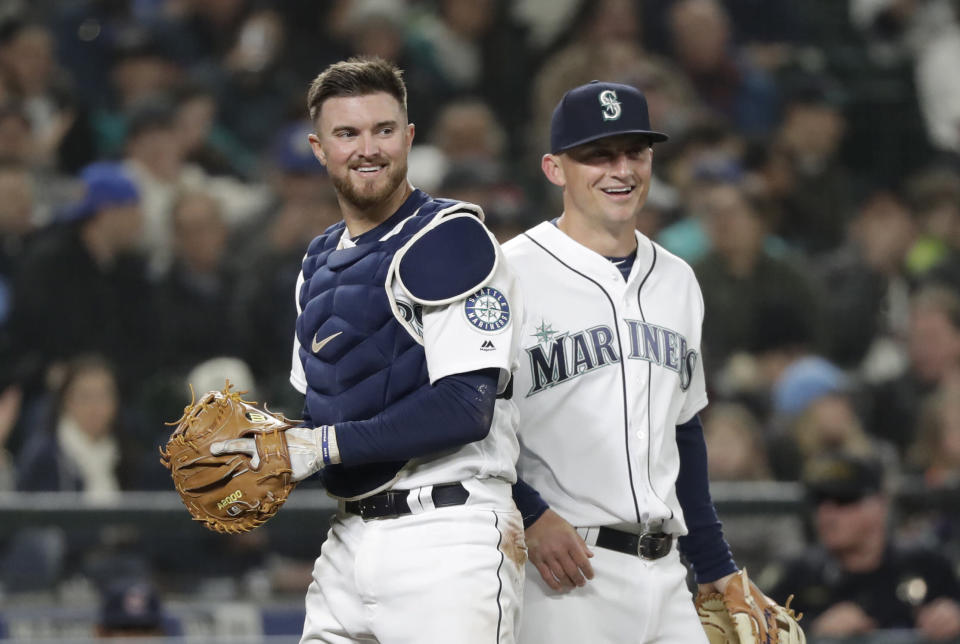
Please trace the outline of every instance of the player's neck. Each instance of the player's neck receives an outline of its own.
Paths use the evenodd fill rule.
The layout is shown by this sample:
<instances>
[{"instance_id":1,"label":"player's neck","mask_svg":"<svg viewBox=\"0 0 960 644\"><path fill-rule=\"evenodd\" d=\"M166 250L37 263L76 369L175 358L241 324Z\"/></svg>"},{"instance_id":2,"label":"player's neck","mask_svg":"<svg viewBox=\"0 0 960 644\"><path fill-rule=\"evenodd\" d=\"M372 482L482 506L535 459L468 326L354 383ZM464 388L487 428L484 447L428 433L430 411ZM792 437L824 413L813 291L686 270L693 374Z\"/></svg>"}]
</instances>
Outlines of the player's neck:
<instances>
[{"instance_id":1,"label":"player's neck","mask_svg":"<svg viewBox=\"0 0 960 644\"><path fill-rule=\"evenodd\" d=\"M348 231L352 239L378 226L395 213L412 193L413 189L408 181L404 181L386 199L370 207L361 208L345 199L338 193L338 200L342 215Z\"/></svg>"},{"instance_id":2,"label":"player's neck","mask_svg":"<svg viewBox=\"0 0 960 644\"><path fill-rule=\"evenodd\" d=\"M605 225L597 225L593 222L586 221L579 217L571 217L564 213L557 222L557 227L575 241L595 252L606 257L624 257L631 254L637 247L635 228L633 221L619 222L604 222Z\"/></svg>"}]
</instances>

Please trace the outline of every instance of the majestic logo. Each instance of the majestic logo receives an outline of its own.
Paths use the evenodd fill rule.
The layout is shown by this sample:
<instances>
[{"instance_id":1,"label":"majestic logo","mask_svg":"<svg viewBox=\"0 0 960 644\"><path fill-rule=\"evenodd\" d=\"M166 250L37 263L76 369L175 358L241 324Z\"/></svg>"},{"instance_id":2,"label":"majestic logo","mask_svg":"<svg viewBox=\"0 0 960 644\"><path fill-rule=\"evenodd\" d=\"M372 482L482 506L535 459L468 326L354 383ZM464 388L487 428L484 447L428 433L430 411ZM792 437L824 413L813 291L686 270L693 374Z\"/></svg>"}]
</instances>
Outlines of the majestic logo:
<instances>
[{"instance_id":1,"label":"majestic logo","mask_svg":"<svg viewBox=\"0 0 960 644\"><path fill-rule=\"evenodd\" d=\"M481 351L492 351L496 349L494 343L490 340L485 340L480 347Z\"/></svg>"},{"instance_id":2,"label":"majestic logo","mask_svg":"<svg viewBox=\"0 0 960 644\"><path fill-rule=\"evenodd\" d=\"M502 331L507 325L511 316L508 302L504 295L496 289L489 287L484 287L466 299L464 306L464 310L467 320L474 326L484 332L495 333Z\"/></svg>"},{"instance_id":3,"label":"majestic logo","mask_svg":"<svg viewBox=\"0 0 960 644\"><path fill-rule=\"evenodd\" d=\"M342 334L342 331L333 334L327 337L322 340L318 341L316 334L313 339L311 344L311 348L313 353L317 353L325 346L331 341L337 337Z\"/></svg>"},{"instance_id":4,"label":"majestic logo","mask_svg":"<svg viewBox=\"0 0 960 644\"><path fill-rule=\"evenodd\" d=\"M603 107L602 112L604 121L610 121L619 119L622 112L621 104L617 99L616 91L607 89L601 92L598 97L600 103Z\"/></svg>"},{"instance_id":5,"label":"majestic logo","mask_svg":"<svg viewBox=\"0 0 960 644\"><path fill-rule=\"evenodd\" d=\"M608 365L619 363L621 359L616 348L616 332L608 326L600 325L574 333L557 333L544 320L533 335L540 341L535 345L526 349L531 371L531 389L526 393L527 397ZM681 390L685 391L689 388L698 359L698 351L688 348L687 339L674 331L641 321L628 319L629 347L628 359L643 360L677 373L679 377Z\"/></svg>"}]
</instances>

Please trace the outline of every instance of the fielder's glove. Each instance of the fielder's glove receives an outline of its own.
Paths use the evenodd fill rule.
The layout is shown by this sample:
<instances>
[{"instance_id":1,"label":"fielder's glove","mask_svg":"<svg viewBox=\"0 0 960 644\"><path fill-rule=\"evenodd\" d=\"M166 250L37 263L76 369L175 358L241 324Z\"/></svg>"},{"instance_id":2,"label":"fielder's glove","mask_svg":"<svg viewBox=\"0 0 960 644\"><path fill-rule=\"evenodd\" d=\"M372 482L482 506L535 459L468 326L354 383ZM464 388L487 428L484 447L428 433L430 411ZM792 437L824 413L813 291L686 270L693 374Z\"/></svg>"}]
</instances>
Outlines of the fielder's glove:
<instances>
[{"instance_id":1,"label":"fielder's glove","mask_svg":"<svg viewBox=\"0 0 960 644\"><path fill-rule=\"evenodd\" d=\"M696 609L710 644L806 644L805 636L798 623L799 618L789 606L792 596L788 599L785 607L781 607L761 592L748 578L745 570L740 570L730 581L723 593L697 594Z\"/></svg>"},{"instance_id":2,"label":"fielder's glove","mask_svg":"<svg viewBox=\"0 0 960 644\"><path fill-rule=\"evenodd\" d=\"M295 427L295 423L281 415L259 409L241 398L243 392L233 392L228 381L223 391L211 391L186 407L172 434L161 454L161 463L170 470L176 489L191 515L211 530L227 533L246 532L258 527L277 512L297 483L320 469L323 463L319 441L320 431Z\"/></svg>"}]
</instances>

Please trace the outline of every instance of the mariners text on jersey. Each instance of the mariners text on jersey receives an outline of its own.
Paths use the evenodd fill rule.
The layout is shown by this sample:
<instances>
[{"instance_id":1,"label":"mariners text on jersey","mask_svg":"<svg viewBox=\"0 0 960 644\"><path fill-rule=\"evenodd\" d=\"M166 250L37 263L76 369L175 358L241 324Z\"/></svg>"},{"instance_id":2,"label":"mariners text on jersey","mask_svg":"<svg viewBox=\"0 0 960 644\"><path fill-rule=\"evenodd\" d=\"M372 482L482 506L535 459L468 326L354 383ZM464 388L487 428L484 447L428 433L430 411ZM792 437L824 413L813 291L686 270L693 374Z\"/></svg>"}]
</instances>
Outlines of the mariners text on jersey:
<instances>
[{"instance_id":1,"label":"mariners text on jersey","mask_svg":"<svg viewBox=\"0 0 960 644\"><path fill-rule=\"evenodd\" d=\"M573 333L556 333L544 320L535 335L541 342L526 349L530 366L532 385L526 396L530 396L583 374L621 361L614 342L615 332L609 326L601 325ZM689 386L698 358L697 350L689 349L686 337L672 330L639 320L625 319L629 332L629 348L628 359L644 360L679 374L681 389L685 391Z\"/></svg>"}]
</instances>

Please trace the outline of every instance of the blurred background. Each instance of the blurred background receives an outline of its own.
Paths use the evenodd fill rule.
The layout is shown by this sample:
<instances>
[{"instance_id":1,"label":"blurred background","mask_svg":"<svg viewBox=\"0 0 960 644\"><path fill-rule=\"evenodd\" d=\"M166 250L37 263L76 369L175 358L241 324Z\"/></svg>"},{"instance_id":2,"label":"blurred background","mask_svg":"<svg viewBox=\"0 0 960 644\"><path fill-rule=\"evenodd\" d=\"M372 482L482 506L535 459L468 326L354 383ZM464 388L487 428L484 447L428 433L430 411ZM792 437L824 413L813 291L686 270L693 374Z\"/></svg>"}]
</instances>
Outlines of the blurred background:
<instances>
[{"instance_id":1,"label":"blurred background","mask_svg":"<svg viewBox=\"0 0 960 644\"><path fill-rule=\"evenodd\" d=\"M307 145L306 90L312 78L331 62L362 53L390 58L404 69L416 137L410 160L410 180L430 193L479 203L501 242L560 211L559 194L539 175L553 107L567 89L595 78L632 84L647 94L653 126L672 137L655 148L654 184L637 228L694 266L706 301L703 353L712 403L704 416L715 500L737 560L766 591L776 593L792 561L822 572L806 596L807 628L827 604L815 604L845 573L810 562L840 560L818 527L822 506L854 514L878 492L891 502L877 525L898 546L943 556L937 584L916 569L899 569L880 584L909 621L936 595L960 600L960 72L960 1L935 0L2 0L0 9L0 639L76 643L120 632L182 641L295 642L303 621L303 597L333 503L309 481L270 524L246 536L222 537L191 523L156 454L191 395L232 382L272 408L298 418L302 400L288 383L295 281L306 244L340 217L331 185ZM814 463L837 452L881 464L884 486L866 482L860 469L831 470L847 486L823 493ZM862 630L863 642L919 641L901 621Z\"/></svg>"}]
</instances>

